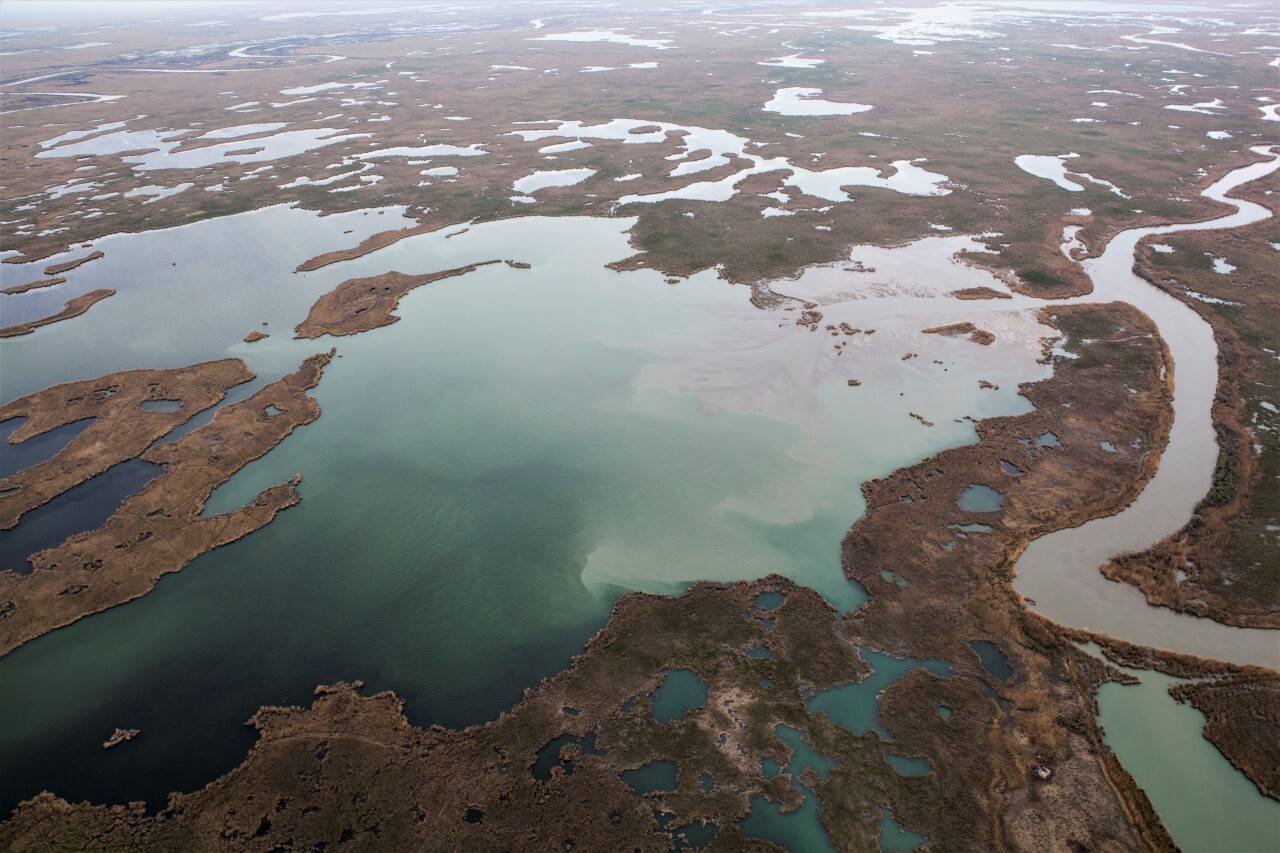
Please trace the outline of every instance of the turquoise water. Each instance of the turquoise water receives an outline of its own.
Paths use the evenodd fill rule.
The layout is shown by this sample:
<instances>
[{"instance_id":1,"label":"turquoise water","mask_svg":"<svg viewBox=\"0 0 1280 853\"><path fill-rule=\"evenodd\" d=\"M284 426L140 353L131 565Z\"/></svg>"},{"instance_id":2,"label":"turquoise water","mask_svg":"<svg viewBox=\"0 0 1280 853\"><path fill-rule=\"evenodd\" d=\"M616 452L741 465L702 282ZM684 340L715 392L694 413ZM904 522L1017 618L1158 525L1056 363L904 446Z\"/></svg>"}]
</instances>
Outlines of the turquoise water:
<instances>
[{"instance_id":1,"label":"turquoise water","mask_svg":"<svg viewBox=\"0 0 1280 853\"><path fill-rule=\"evenodd\" d=\"M882 690L911 670L922 666L937 676L950 676L950 667L945 661L901 658L863 647L859 651L860 655L874 670L861 681L821 691L807 701L806 705L810 713L825 712L832 721L854 734L862 735L875 731L885 740L892 740L881 722L878 696Z\"/></svg>"},{"instance_id":2,"label":"turquoise water","mask_svg":"<svg viewBox=\"0 0 1280 853\"><path fill-rule=\"evenodd\" d=\"M914 757L905 757L890 753L885 753L886 760L899 775L910 777L924 777L932 774L932 767L926 759Z\"/></svg>"},{"instance_id":3,"label":"turquoise water","mask_svg":"<svg viewBox=\"0 0 1280 853\"><path fill-rule=\"evenodd\" d=\"M793 811L783 814L781 806L760 795L752 796L749 814L739 825L744 835L764 839L782 845L794 853L833 850L830 840L819 819L820 803L811 790L799 781L801 774L806 768L814 770L821 780L826 780L837 763L836 759L822 756L809 745L802 732L786 725L778 725L775 733L795 752L784 771L790 774L792 783L804 796L802 805ZM766 759L766 765L773 759Z\"/></svg>"},{"instance_id":4,"label":"turquoise water","mask_svg":"<svg viewBox=\"0 0 1280 853\"><path fill-rule=\"evenodd\" d=\"M676 843L675 847L677 852L683 850L704 848L710 844L717 832L717 827L714 822L706 821L694 821L686 825L675 829L673 833Z\"/></svg>"},{"instance_id":5,"label":"turquoise water","mask_svg":"<svg viewBox=\"0 0 1280 853\"><path fill-rule=\"evenodd\" d=\"M866 599L839 569L839 542L864 505L857 484L974 436L971 423L941 418L935 430L902 430L913 395L927 392L937 408L977 417L1025 410L1025 401L978 390L958 372L882 388L869 381L851 396L826 342L749 305L748 293L704 273L671 287L655 272L615 273L604 265L630 255L626 219L527 219L477 226L462 236L422 235L361 259L304 275L291 272L304 258L398 223L398 216L324 216L278 208L163 232L111 238L106 257L74 272L76 290L118 280L120 292L84 318L3 343L0 376L6 395L125 368L180 365L231 354L246 358L261 384L295 368L305 356L337 346L339 354L314 392L324 414L214 492L209 513L240 507L265 487L302 473L302 502L260 532L198 559L142 599L59 630L0 659L0 693L25 697L0 709L0 811L45 787L77 800L162 802L169 790L194 790L241 761L254 736L242 723L262 704L309 703L314 684L356 678L403 695L412 722L463 726L494 718L540 678L560 670L603 623L616 596L625 589L677 592L696 579L736 580L778 572L816 589L844 611ZM530 262L530 271L498 266L417 290L402 301L396 324L348 339L295 342L287 334L317 296L345 278L388 271L424 272L497 257ZM99 744L116 726L140 728L144 737L105 753ZM251 346L240 338L266 321L272 337ZM229 259L222 270L205 263L210 250ZM864 354L871 377L878 350Z\"/></svg>"},{"instance_id":6,"label":"turquoise water","mask_svg":"<svg viewBox=\"0 0 1280 853\"><path fill-rule=\"evenodd\" d=\"M1136 685L1104 684L1098 693L1099 721L1104 730L1104 739L1150 799L1156 811L1176 843L1187 853L1269 853L1280 848L1280 803L1264 797L1246 777L1239 773L1203 735L1204 715L1193 707L1176 702L1166 691L1179 680L1153 671L1124 669L1142 681Z\"/></svg>"},{"instance_id":7,"label":"turquoise water","mask_svg":"<svg viewBox=\"0 0 1280 853\"><path fill-rule=\"evenodd\" d=\"M690 670L677 669L667 671L662 682L654 693L653 702L653 716L658 723L666 723L681 719L688 712L704 704L708 696L708 687Z\"/></svg>"},{"instance_id":8,"label":"turquoise water","mask_svg":"<svg viewBox=\"0 0 1280 853\"><path fill-rule=\"evenodd\" d=\"M895 822L891 812L887 809L882 809L879 842L880 850L886 853L907 853L913 851L925 841L923 836L905 829Z\"/></svg>"},{"instance_id":9,"label":"turquoise water","mask_svg":"<svg viewBox=\"0 0 1280 853\"><path fill-rule=\"evenodd\" d=\"M893 583L901 588L907 588L911 585L908 581L890 570L885 569L880 572L880 575L883 580Z\"/></svg>"}]
</instances>

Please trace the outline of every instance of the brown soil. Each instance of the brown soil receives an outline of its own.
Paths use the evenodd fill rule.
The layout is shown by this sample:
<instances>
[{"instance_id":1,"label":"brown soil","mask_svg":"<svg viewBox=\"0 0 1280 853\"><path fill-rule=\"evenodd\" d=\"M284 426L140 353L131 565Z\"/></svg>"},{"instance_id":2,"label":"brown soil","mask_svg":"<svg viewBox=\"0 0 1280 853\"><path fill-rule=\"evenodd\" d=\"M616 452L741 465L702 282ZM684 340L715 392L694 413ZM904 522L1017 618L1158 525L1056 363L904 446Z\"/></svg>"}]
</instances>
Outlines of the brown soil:
<instances>
[{"instance_id":1,"label":"brown soil","mask_svg":"<svg viewBox=\"0 0 1280 853\"><path fill-rule=\"evenodd\" d=\"M973 287L953 291L950 295L955 298L963 300L1010 299L1012 295L987 287Z\"/></svg>"},{"instance_id":2,"label":"brown soil","mask_svg":"<svg viewBox=\"0 0 1280 853\"><path fill-rule=\"evenodd\" d=\"M62 426L88 418L95 420L53 457L0 480L0 530L14 528L24 514L123 461L137 457L158 438L224 398L227 390L254 377L239 359L226 359L170 370L140 370L111 374L95 379L57 385L0 406L0 423L20 416L28 419L7 440L14 445ZM174 412L146 411L141 404L158 400L181 402L181 408Z\"/></svg>"},{"instance_id":3,"label":"brown soil","mask_svg":"<svg viewBox=\"0 0 1280 853\"><path fill-rule=\"evenodd\" d=\"M1002 800L1002 843L1018 849L1066 849L1098 838L1098 822L1133 824L1149 846L1168 846L1168 840L1143 795L1102 744L1094 722L1091 696L1083 688L1083 656L1061 641L1054 627L1027 613L1010 584L1015 559L1032 537L1117 511L1127 504L1154 470L1170 417L1168 391L1159 375L1165 357L1145 317L1125 304L1042 310L1042 320L1060 328L1078 359L1057 359L1053 379L1021 388L1037 409L1021 416L980 421L978 444L953 449L864 486L869 512L855 524L844 544L845 572L869 589L870 601L847 622L851 635L874 638L878 646L917 656L940 657L966 667L1008 702L988 736L1007 750L1007 760L993 768L992 788L1011 792ZM968 644L981 639L996 644L1016 674L1010 683L1000 682L978 667ZM958 496L972 483L985 484L1005 496L1000 513L967 513L958 507ZM1106 435L1139 441L1143 449L1111 459L1098 446ZM1054 781L1026 790L1034 764L1051 768ZM1050 430L1060 437L1061 448L1037 448L1035 437ZM1001 460L1013 462L1024 473L1014 478L1002 472ZM1114 790L1119 800L1089 800L1106 788ZM959 524L989 525L990 531L963 531ZM908 583L905 588L881 576L889 571Z\"/></svg>"},{"instance_id":4,"label":"brown soil","mask_svg":"<svg viewBox=\"0 0 1280 853\"><path fill-rule=\"evenodd\" d=\"M53 277L49 278L35 280L22 284L13 286L0 290L0 293L11 295L21 294L33 290L40 289L54 286L66 282L65 277Z\"/></svg>"},{"instance_id":5,"label":"brown soil","mask_svg":"<svg viewBox=\"0 0 1280 853\"><path fill-rule=\"evenodd\" d=\"M1280 800L1280 742L1274 735L1280 728L1280 677L1273 672L1257 671L1218 680L1210 680L1178 685L1169 692L1178 700L1190 703L1206 716L1205 736L1243 773L1255 783L1261 793L1273 799Z\"/></svg>"},{"instance_id":6,"label":"brown soil","mask_svg":"<svg viewBox=\"0 0 1280 853\"><path fill-rule=\"evenodd\" d=\"M80 258L48 266L43 271L46 276L56 276L75 269L84 264L103 257L103 252L99 251L95 251Z\"/></svg>"},{"instance_id":7,"label":"brown soil","mask_svg":"<svg viewBox=\"0 0 1280 853\"><path fill-rule=\"evenodd\" d=\"M32 573L0 572L0 656L43 634L87 616L140 597L151 590L162 575L179 570L201 554L242 537L270 522L278 512L301 500L295 488L300 478L263 490L252 504L218 516L201 517L207 497L233 474L274 447L297 427L314 421L320 414L319 406L307 393L319 380L333 353L310 356L298 370L265 387L246 400L219 409L210 423L172 443L152 447L139 457L166 469L138 493L124 501L101 528L73 536L58 547L39 552L30 559Z\"/></svg>"},{"instance_id":8,"label":"brown soil","mask_svg":"<svg viewBox=\"0 0 1280 853\"><path fill-rule=\"evenodd\" d=\"M1273 736L1280 714L1280 675L1262 667L1228 664L1141 646L1086 632L1058 629L1060 633L1071 637L1077 642L1093 642L1100 646L1105 657L1122 666L1158 671L1187 681L1171 688L1169 692L1178 701L1190 703L1206 715L1205 737L1266 796L1280 800L1280 749Z\"/></svg>"},{"instance_id":9,"label":"brown soil","mask_svg":"<svg viewBox=\"0 0 1280 853\"><path fill-rule=\"evenodd\" d=\"M0 338L15 337L32 333L38 328L78 316L85 313L97 302L110 297L117 292L113 289L97 289L67 301L62 311L33 321L0 328Z\"/></svg>"},{"instance_id":10,"label":"brown soil","mask_svg":"<svg viewBox=\"0 0 1280 853\"><path fill-rule=\"evenodd\" d=\"M148 816L143 808L71 805L47 793L26 803L0 829L0 845L17 850L53 845L115 848L229 846L315 848L345 840L382 849L669 849L671 842L655 818L669 812L672 828L700 818L719 823L712 850L776 849L742 837L737 827L756 793L792 807L802 797L790 774L764 780L760 762L767 756L786 764L791 750L774 735L779 722L799 729L818 752L839 760L828 779L805 777L822 801L821 818L837 849L875 849L881 807L935 845L973 849L1173 849L1149 804L1101 741L1091 693L1099 683L1124 676L1077 650L1054 627L1023 610L1009 583L1012 560L1032 535L1121 509L1150 473L1155 454L1115 460L1094 452L1097 431L1129 435L1157 448L1168 420L1167 390L1158 375L1164 356L1145 318L1125 305L1063 308L1044 318L1063 329L1080 358L1061 361L1053 379L1023 388L1040 408L1025 415L981 422L979 444L950 451L865 486L869 509L844 542L845 571L872 593L867 605L841 620L817 594L776 577L728 586L702 583L678 598L631 594L620 599L609 622L573 663L496 721L462 731L413 727L390 692L362 698L351 683L319 688L310 709L265 707L252 719L261 737L243 765L193 795L175 795L160 815ZM880 713L897 755L924 757L934 770L929 777L901 777L884 761L885 743L876 734L856 735L804 707L805 695L866 676L855 642L900 654L946 658L955 672L949 679L916 670L884 690ZM651 717L651 694L671 666L692 669L709 687L709 701L672 724L660 725ZM619 772L660 758L678 765L676 790L638 797L620 781ZM1007 495L1003 514L961 513L954 498L971 482L990 482ZM596 754L569 744L544 780L531 775L539 750L560 734L594 735ZM967 644L979 638L998 643L1016 673L1007 684L984 671ZM759 592L784 592L784 603L768 613L752 607ZM979 520L993 526L990 534L962 533L946 524ZM1052 426L1064 446L1039 450L1032 439ZM1000 473L999 459L1014 458L1026 473L1015 481ZM759 645L771 652L767 660L744 654ZM881 570L894 571L908 586L883 580ZM716 783L709 793L700 784L704 772Z\"/></svg>"},{"instance_id":11,"label":"brown soil","mask_svg":"<svg viewBox=\"0 0 1280 853\"><path fill-rule=\"evenodd\" d=\"M395 323L400 319L393 313L404 295L416 288L434 282L470 273L481 267L502 262L496 259L438 272L421 275L409 275L398 272L390 272L371 277L348 279L316 301L305 320L295 328L295 338L312 339L325 335L343 336L355 334Z\"/></svg>"},{"instance_id":12,"label":"brown soil","mask_svg":"<svg viewBox=\"0 0 1280 853\"><path fill-rule=\"evenodd\" d=\"M993 333L981 329L970 322L960 322L947 325L923 329L921 333L932 334L939 334L947 336L966 336L975 343L983 345L989 345L997 339Z\"/></svg>"},{"instance_id":13,"label":"brown soil","mask_svg":"<svg viewBox=\"0 0 1280 853\"><path fill-rule=\"evenodd\" d=\"M316 270L335 263L356 259L379 249L384 248L408 237L428 232L437 226L433 223L425 223L420 225L396 230L379 232L363 240L356 247L328 252L304 261L296 268L296 272L307 272Z\"/></svg>"}]
</instances>

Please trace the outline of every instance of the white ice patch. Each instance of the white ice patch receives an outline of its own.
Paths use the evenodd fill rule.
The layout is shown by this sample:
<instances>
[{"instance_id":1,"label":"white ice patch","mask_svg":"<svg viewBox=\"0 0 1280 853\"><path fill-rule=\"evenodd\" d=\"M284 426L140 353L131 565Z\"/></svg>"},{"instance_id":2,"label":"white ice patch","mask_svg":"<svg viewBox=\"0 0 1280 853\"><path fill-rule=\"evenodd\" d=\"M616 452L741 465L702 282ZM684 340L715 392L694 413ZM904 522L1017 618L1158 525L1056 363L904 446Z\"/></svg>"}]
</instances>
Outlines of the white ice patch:
<instances>
[{"instance_id":1,"label":"white ice patch","mask_svg":"<svg viewBox=\"0 0 1280 853\"><path fill-rule=\"evenodd\" d=\"M197 138L201 139L235 139L259 133L267 133L282 129L287 125L283 121L274 123L259 123L234 126L212 130L205 133Z\"/></svg>"},{"instance_id":2,"label":"white ice patch","mask_svg":"<svg viewBox=\"0 0 1280 853\"><path fill-rule=\"evenodd\" d=\"M850 115L864 112L874 109L872 105L856 103L842 103L821 99L822 89L798 87L789 87L777 90L774 96L763 107L764 111L790 116L829 116Z\"/></svg>"},{"instance_id":3,"label":"white ice patch","mask_svg":"<svg viewBox=\"0 0 1280 853\"><path fill-rule=\"evenodd\" d=\"M678 142L682 150L665 158L679 163L668 175L678 177L702 172L728 164L734 159L748 160L750 165L720 180L696 182L667 192L624 196L618 203L650 203L671 199L717 202L726 201L736 195L738 183L753 175L772 172L787 172L784 183L812 196L835 202L851 200L841 187L852 186L878 187L912 195L941 196L952 192L944 185L949 179L945 175L928 171L909 160L894 161L891 175L885 167L845 167L814 171L795 166L785 158L764 158L744 151L751 141L728 131L632 119L615 119L600 125L586 125L579 121L547 121L557 127L518 130L511 132L529 142L552 138L616 140L628 144L650 144L665 142L670 135L679 133ZM690 155L705 151L709 155L696 160L689 160Z\"/></svg>"},{"instance_id":4,"label":"white ice patch","mask_svg":"<svg viewBox=\"0 0 1280 853\"><path fill-rule=\"evenodd\" d=\"M341 83L337 82L327 82L309 86L302 86L279 90L280 94L292 96L303 95L310 95L322 92L348 88L357 89L380 88L379 84L364 82Z\"/></svg>"},{"instance_id":5,"label":"white ice patch","mask_svg":"<svg viewBox=\"0 0 1280 853\"><path fill-rule=\"evenodd\" d=\"M127 122L120 121L101 124L87 130L69 131L38 143L41 149L45 149L87 137L99 133L123 128Z\"/></svg>"},{"instance_id":6,"label":"white ice patch","mask_svg":"<svg viewBox=\"0 0 1280 853\"><path fill-rule=\"evenodd\" d=\"M658 67L658 63L654 62L643 62L639 63L632 63L625 66L585 66L579 69L580 73L595 73L628 69L646 70L650 69L654 69Z\"/></svg>"},{"instance_id":7,"label":"white ice patch","mask_svg":"<svg viewBox=\"0 0 1280 853\"><path fill-rule=\"evenodd\" d=\"M1015 158L1015 164L1024 171L1035 176L1049 180L1062 189L1073 192L1084 191L1084 186L1071 178L1079 178L1104 187L1117 196L1127 199L1131 197L1109 180L1099 178L1088 173L1079 173L1071 172L1066 169L1065 161L1080 157L1075 153L1060 155L1020 155Z\"/></svg>"},{"instance_id":8,"label":"white ice patch","mask_svg":"<svg viewBox=\"0 0 1280 853\"><path fill-rule=\"evenodd\" d=\"M1077 261L1077 253L1082 256L1087 250L1087 245L1077 236L1084 226L1076 224L1064 226L1060 247L1061 252L1068 260Z\"/></svg>"},{"instance_id":9,"label":"white ice patch","mask_svg":"<svg viewBox=\"0 0 1280 853\"><path fill-rule=\"evenodd\" d=\"M805 58L797 53L786 56L773 58L756 63L762 66L798 69L812 69L827 60L817 58Z\"/></svg>"},{"instance_id":10,"label":"white ice patch","mask_svg":"<svg viewBox=\"0 0 1280 853\"><path fill-rule=\"evenodd\" d=\"M1065 160L1079 157L1075 152L1063 155L1020 155L1015 158L1015 164L1025 172L1037 177L1052 181L1059 187L1065 190L1073 192L1080 192L1084 190L1083 185L1069 179L1065 165Z\"/></svg>"},{"instance_id":11,"label":"white ice patch","mask_svg":"<svg viewBox=\"0 0 1280 853\"><path fill-rule=\"evenodd\" d=\"M337 128L312 128L304 130L286 131L250 140L234 139L216 144L178 151L181 143L178 139L191 131L185 129L162 131L118 131L68 144L37 153L36 158L101 156L140 150L147 153L121 157L122 161L133 166L136 171L167 169L201 169L229 163L241 164L273 160L292 156L331 145L368 136L368 134L344 134Z\"/></svg>"},{"instance_id":12,"label":"white ice patch","mask_svg":"<svg viewBox=\"0 0 1280 853\"><path fill-rule=\"evenodd\" d=\"M612 30L581 30L564 33L555 33L528 39L532 40L576 42L606 42L631 46L652 48L661 50L672 48L671 39L642 39Z\"/></svg>"},{"instance_id":13,"label":"white ice patch","mask_svg":"<svg viewBox=\"0 0 1280 853\"><path fill-rule=\"evenodd\" d=\"M1215 115L1217 111L1223 110L1227 107L1221 99L1215 99L1212 101L1201 102L1189 105L1177 104L1164 106L1168 110L1209 115Z\"/></svg>"},{"instance_id":14,"label":"white ice patch","mask_svg":"<svg viewBox=\"0 0 1280 853\"><path fill-rule=\"evenodd\" d=\"M516 192L526 196L543 189L549 188L573 186L584 181L596 173L595 169L581 168L579 169L551 170L540 170L516 180L512 186Z\"/></svg>"},{"instance_id":15,"label":"white ice patch","mask_svg":"<svg viewBox=\"0 0 1280 853\"><path fill-rule=\"evenodd\" d=\"M148 197L144 204L150 204L180 193L192 187L193 183L187 182L170 187L151 185L134 188L123 194L125 198Z\"/></svg>"},{"instance_id":16,"label":"white ice patch","mask_svg":"<svg viewBox=\"0 0 1280 853\"><path fill-rule=\"evenodd\" d=\"M1237 268L1228 262L1223 258L1210 255L1212 262L1213 271L1218 274L1225 275L1235 272Z\"/></svg>"},{"instance_id":17,"label":"white ice patch","mask_svg":"<svg viewBox=\"0 0 1280 853\"><path fill-rule=\"evenodd\" d=\"M582 149L592 147L591 143L581 140L573 140L568 142L553 144L545 146L539 149L539 153L548 154L564 153Z\"/></svg>"},{"instance_id":18,"label":"white ice patch","mask_svg":"<svg viewBox=\"0 0 1280 853\"><path fill-rule=\"evenodd\" d=\"M404 146L372 150L352 155L352 159L361 160L378 159L390 157L417 157L450 156L466 157L487 155L488 151L481 149L479 142L466 147L462 147L449 144L436 144L425 146L410 147Z\"/></svg>"},{"instance_id":19,"label":"white ice patch","mask_svg":"<svg viewBox=\"0 0 1280 853\"><path fill-rule=\"evenodd\" d=\"M1219 305L1238 306L1244 304L1237 301L1223 299L1188 289L1184 290L1186 295L1192 298L1205 303Z\"/></svg>"}]
</instances>

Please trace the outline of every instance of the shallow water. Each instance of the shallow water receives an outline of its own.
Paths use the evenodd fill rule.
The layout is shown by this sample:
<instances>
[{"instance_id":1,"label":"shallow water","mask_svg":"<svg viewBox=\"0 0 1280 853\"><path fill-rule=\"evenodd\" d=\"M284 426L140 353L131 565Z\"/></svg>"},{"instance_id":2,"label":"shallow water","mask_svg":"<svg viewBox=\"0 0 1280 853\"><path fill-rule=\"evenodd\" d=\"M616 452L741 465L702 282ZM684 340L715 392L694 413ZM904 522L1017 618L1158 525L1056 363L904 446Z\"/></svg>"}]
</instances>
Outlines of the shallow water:
<instances>
[{"instance_id":1,"label":"shallow water","mask_svg":"<svg viewBox=\"0 0 1280 853\"><path fill-rule=\"evenodd\" d=\"M1280 804L1261 795L1251 782L1236 770L1203 735L1204 715L1193 707L1176 702L1166 691L1179 680L1156 672L1120 668L1141 680L1139 685L1104 684L1097 695L1104 739L1146 793L1176 843L1187 853L1219 853L1275 850L1280 836Z\"/></svg>"},{"instance_id":2,"label":"shallow water","mask_svg":"<svg viewBox=\"0 0 1280 853\"><path fill-rule=\"evenodd\" d=\"M931 765L926 759L915 757L905 757L890 753L885 753L885 759L899 775L910 777L922 777L931 775L933 771Z\"/></svg>"},{"instance_id":3,"label":"shallow water","mask_svg":"<svg viewBox=\"0 0 1280 853\"><path fill-rule=\"evenodd\" d=\"M977 656L982 666L987 672L998 680L1008 682L1015 674L1007 656L995 643L987 640L978 640L970 643L970 648Z\"/></svg>"},{"instance_id":4,"label":"shallow water","mask_svg":"<svg viewBox=\"0 0 1280 853\"><path fill-rule=\"evenodd\" d=\"M531 774L537 781L545 782L550 780L553 767L560 766L568 776L574 771L575 761L562 759L561 752L563 748L572 744L577 745L583 755L604 755L603 751L596 749L594 731L581 737L566 733L555 738L538 750L536 760L531 769Z\"/></svg>"},{"instance_id":5,"label":"shallow water","mask_svg":"<svg viewBox=\"0 0 1280 853\"><path fill-rule=\"evenodd\" d=\"M623 781L633 789L639 795L658 792L669 792L675 789L677 782L677 766L674 761L666 760L656 760L640 767L623 771L620 775Z\"/></svg>"},{"instance_id":6,"label":"shallow water","mask_svg":"<svg viewBox=\"0 0 1280 853\"><path fill-rule=\"evenodd\" d=\"M1184 231L1234 228L1269 217L1269 210L1254 203L1226 198L1226 193L1243 183L1260 178L1280 168L1280 154L1269 159L1234 170L1204 191L1206 197L1234 205L1237 212L1205 222L1127 230L1114 237L1101 255L1083 264L1094 284L1094 293L1078 301L1122 300L1135 306L1156 322L1174 363L1174 422L1157 472L1137 498L1119 514L1053 533L1032 541L1016 566L1015 589L1036 602L1034 609L1058 624L1094 630L1134 643L1237 663L1249 663L1280 669L1280 632L1257 629L1240 629L1147 604L1144 595L1131 585L1108 581L1097 568L1113 556L1145 549L1185 524L1210 485L1219 450L1210 412L1217 385L1217 346L1210 326L1192 309L1132 273L1135 245L1146 236Z\"/></svg>"},{"instance_id":7,"label":"shallow water","mask_svg":"<svg viewBox=\"0 0 1280 853\"><path fill-rule=\"evenodd\" d=\"M837 355L827 334L802 332L785 316L747 308L745 294L703 274L672 289L652 272L613 274L603 264L626 257L626 220L526 220L480 226L453 240L426 234L357 261L293 276L301 259L403 223L398 212L317 217L285 207L150 234L98 240L107 256L70 273L57 302L110 279L120 291L86 318L5 342L0 373L6 396L130 367L175 366L231 353L245 357L264 380L280 375L330 342L293 343L287 333L317 297L345 278L396 269L427 271L500 256L531 261L530 272L493 268L406 297L396 325L337 343L341 355L314 394L326 413L214 494L215 511L245 503L261 488L302 471L304 502L255 535L200 559L143 599L54 633L0 660L0 689L32 700L0 711L0 810L45 786L69 797L116 801L193 789L241 760L253 734L239 725L260 703L308 701L313 684L351 677L402 693L414 721L462 725L494 717L540 676L556 671L604 619L618 589L676 590L697 577L737 578L779 571L818 589L844 610L862 599L839 572L837 543L863 507L855 484L973 437L972 427L955 419L1025 411L1015 392L977 391L975 374L1010 389L1044 374L1034 363L1042 328L1022 314L1030 300L961 305L939 297L970 282L952 268L939 289L926 264L894 267L890 255L863 251L879 274L805 273L788 292L819 291L827 319L879 327ZM947 317L980 317L999 337L991 348L917 333ZM1177 436L1199 354L1169 340L1178 365ZM851 730L877 730L876 688L848 703ZM104 754L99 743L117 725L143 728L145 738ZM274 335L250 348L238 340L265 319ZM32 279L34 265L0 267L7 284ZM920 411L938 427L915 429L906 412ZM950 264L951 244L938 244L932 263ZM206 262L210 251L227 261L214 275Z\"/></svg>"},{"instance_id":8,"label":"shallow water","mask_svg":"<svg viewBox=\"0 0 1280 853\"><path fill-rule=\"evenodd\" d=\"M1003 505L1003 496L996 490L982 484L971 484L960 495L957 502L960 508L966 512L979 513L994 513L999 512Z\"/></svg>"},{"instance_id":9,"label":"shallow water","mask_svg":"<svg viewBox=\"0 0 1280 853\"><path fill-rule=\"evenodd\" d=\"M23 469L50 459L67 446L77 435L94 422L94 418L84 418L47 431L17 444L8 443L10 436L26 422L26 417L20 417L0 423L0 477L6 477Z\"/></svg>"},{"instance_id":10,"label":"shallow water","mask_svg":"<svg viewBox=\"0 0 1280 853\"><path fill-rule=\"evenodd\" d=\"M887 809L883 809L880 828L879 849L885 853L906 853L913 851L925 841L924 837L900 826L894 819L891 812Z\"/></svg>"},{"instance_id":11,"label":"shallow water","mask_svg":"<svg viewBox=\"0 0 1280 853\"><path fill-rule=\"evenodd\" d=\"M944 677L950 675L950 667L945 661L902 658L863 647L858 652L872 668L872 672L861 681L835 687L819 692L805 703L810 713L824 712L835 723L854 734L863 735L875 731L886 741L892 740L880 717L879 696L884 689L913 669L923 667L935 675Z\"/></svg>"},{"instance_id":12,"label":"shallow water","mask_svg":"<svg viewBox=\"0 0 1280 853\"><path fill-rule=\"evenodd\" d=\"M138 459L131 459L117 465L26 513L17 527L0 531L0 570L11 569L25 574L31 570L27 559L39 551L59 545L71 535L96 528L105 522L124 499L140 490L163 470L160 466Z\"/></svg>"},{"instance_id":13,"label":"shallow water","mask_svg":"<svg viewBox=\"0 0 1280 853\"><path fill-rule=\"evenodd\" d=\"M662 682L653 695L653 716L658 723L668 723L682 719L686 713L706 703L709 688L690 670L677 669L667 671Z\"/></svg>"},{"instance_id":14,"label":"shallow water","mask_svg":"<svg viewBox=\"0 0 1280 853\"><path fill-rule=\"evenodd\" d=\"M820 801L808 787L799 781L804 769L812 769L821 780L826 780L837 763L836 759L823 756L813 749L799 730L780 724L776 729L777 736L795 752L784 770L790 774L792 783L804 796L801 806L793 811L783 813L780 806L761 795L752 796L749 814L739 825L744 835L769 840L793 851L829 851L833 849L826 831L819 818Z\"/></svg>"},{"instance_id":15,"label":"shallow water","mask_svg":"<svg viewBox=\"0 0 1280 853\"><path fill-rule=\"evenodd\" d=\"M829 336L795 327L793 313L758 311L746 292L702 273L673 288L656 272L615 273L604 265L629 256L628 219L528 218L419 235L361 259L298 275L292 269L310 256L406 223L397 209L322 217L282 206L166 231L107 237L66 257L101 247L106 256L68 273L68 296L114 280L119 292L82 321L59 324L4 343L0 380L10 396L123 368L178 366L230 354L245 358L262 384L296 368L305 356L337 345L339 355L314 393L324 414L214 492L208 511L226 511L300 472L302 502L250 537L206 555L141 599L45 636L0 660L0 688L32 697L0 712L0 809L46 786L74 799L159 801L171 789L193 790L242 760L253 733L240 725L261 703L307 703L315 684L355 678L405 696L412 721L457 726L489 720L518 700L524 687L560 669L602 623L619 590L679 591L692 580L754 578L776 571L817 589L842 611L857 607L865 595L840 572L838 542L864 507L857 483L975 436L964 417L1025 411L1020 398L976 389L970 366L1010 388L1040 372L1034 329L987 348L902 329L836 351ZM496 265L410 293L392 326L336 341L292 341L290 331L318 296L346 278L387 271L426 272L494 258L528 261L529 271ZM100 742L116 725L142 729L145 737L105 754ZM952 369L901 363L899 345L938 353ZM17 282L58 258L0 269ZM936 429L915 428L906 411L927 412ZM240 338L260 327L272 336L249 346ZM853 373L865 380L855 392L845 381Z\"/></svg>"}]
</instances>

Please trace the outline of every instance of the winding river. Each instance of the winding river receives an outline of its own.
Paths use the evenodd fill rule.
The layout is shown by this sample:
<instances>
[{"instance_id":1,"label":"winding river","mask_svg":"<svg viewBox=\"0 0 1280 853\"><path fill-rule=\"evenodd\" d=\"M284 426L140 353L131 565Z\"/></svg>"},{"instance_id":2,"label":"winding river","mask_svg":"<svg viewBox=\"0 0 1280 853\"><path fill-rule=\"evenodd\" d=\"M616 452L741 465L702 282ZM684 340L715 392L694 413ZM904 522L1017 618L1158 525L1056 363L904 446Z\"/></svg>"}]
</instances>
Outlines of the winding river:
<instances>
[{"instance_id":1,"label":"winding river","mask_svg":"<svg viewBox=\"0 0 1280 853\"><path fill-rule=\"evenodd\" d=\"M1048 534L1032 542L1016 564L1015 589L1036 602L1035 611L1062 625L1099 632L1129 642L1239 664L1254 664L1280 670L1280 633L1263 629L1242 629L1160 607L1149 606L1137 588L1105 579L1098 567L1115 556L1146 549L1185 525L1210 486L1217 459L1217 445L1211 410L1218 382L1217 349L1211 326L1192 309L1132 272L1135 247L1145 237L1195 230L1237 228L1267 219L1272 213L1259 204L1227 197L1228 192L1280 169L1280 154L1271 145L1251 148L1252 152L1271 157L1231 171L1203 191L1201 196L1236 207L1235 213L1202 222L1130 229L1115 235L1102 254L1083 263L1094 285L1093 293L1066 302L1124 301L1145 312L1156 324L1175 366L1174 420L1158 471L1135 500L1119 514Z\"/></svg>"}]
</instances>

